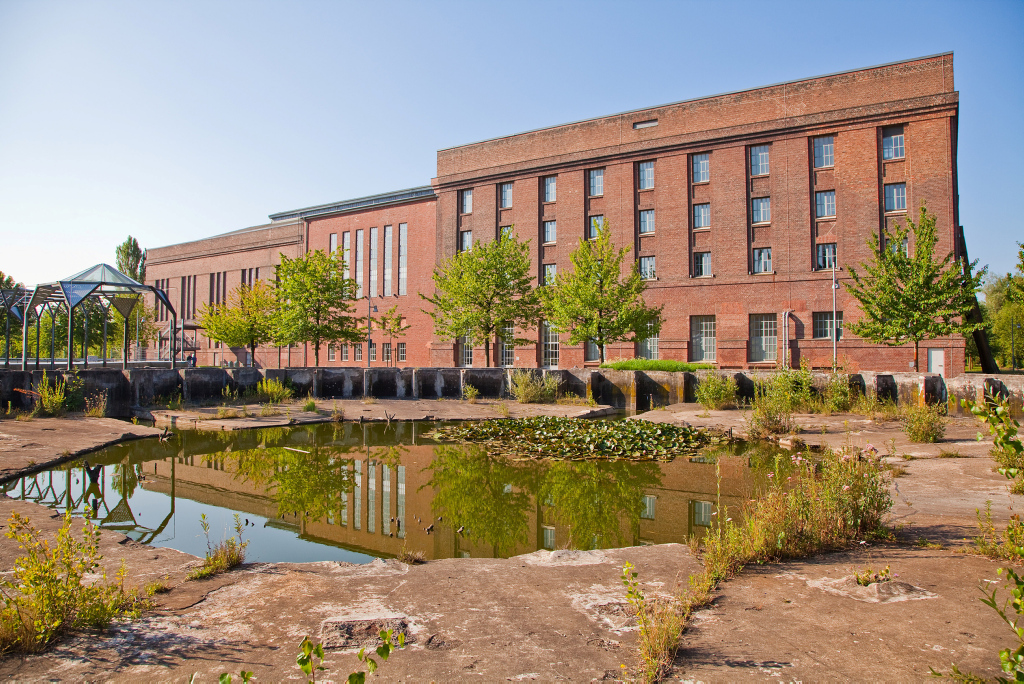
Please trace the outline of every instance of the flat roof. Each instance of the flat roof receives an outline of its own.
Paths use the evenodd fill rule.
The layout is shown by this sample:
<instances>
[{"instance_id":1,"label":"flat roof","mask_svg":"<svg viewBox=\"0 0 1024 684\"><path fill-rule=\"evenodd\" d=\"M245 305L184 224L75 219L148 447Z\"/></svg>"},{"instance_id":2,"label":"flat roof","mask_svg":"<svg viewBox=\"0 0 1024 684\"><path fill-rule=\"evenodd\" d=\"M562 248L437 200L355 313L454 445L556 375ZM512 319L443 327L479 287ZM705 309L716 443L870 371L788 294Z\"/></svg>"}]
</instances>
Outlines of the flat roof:
<instances>
[{"instance_id":1,"label":"flat roof","mask_svg":"<svg viewBox=\"0 0 1024 684\"><path fill-rule=\"evenodd\" d=\"M750 92L770 88L876 69L953 55L953 50L944 52L865 67L858 68L764 85L692 98L663 104L637 108L612 114L597 116L560 124L531 129L512 134L503 135L439 149L440 152L511 138L522 135L590 122L634 114L647 111L726 96Z\"/></svg>"},{"instance_id":2,"label":"flat roof","mask_svg":"<svg viewBox=\"0 0 1024 684\"><path fill-rule=\"evenodd\" d=\"M437 197L431 185L411 188L346 200L299 209L272 214L268 217L275 222L290 219L298 219L316 216L400 203L420 199Z\"/></svg>"}]
</instances>

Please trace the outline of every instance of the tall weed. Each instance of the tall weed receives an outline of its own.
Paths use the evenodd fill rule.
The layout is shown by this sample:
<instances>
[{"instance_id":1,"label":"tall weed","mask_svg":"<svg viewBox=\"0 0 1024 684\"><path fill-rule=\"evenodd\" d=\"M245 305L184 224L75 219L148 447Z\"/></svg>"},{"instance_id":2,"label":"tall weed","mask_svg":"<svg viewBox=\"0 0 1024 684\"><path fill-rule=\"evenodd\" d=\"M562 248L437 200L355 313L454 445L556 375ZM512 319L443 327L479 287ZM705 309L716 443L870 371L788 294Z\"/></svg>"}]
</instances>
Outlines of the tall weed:
<instances>
[{"instance_id":1,"label":"tall weed","mask_svg":"<svg viewBox=\"0 0 1024 684\"><path fill-rule=\"evenodd\" d=\"M751 437L759 438L788 433L794 429L793 413L795 397L791 371L783 371L767 377L755 379L754 398L750 412L746 417L747 430Z\"/></svg>"},{"instance_id":2,"label":"tall weed","mask_svg":"<svg viewBox=\"0 0 1024 684\"><path fill-rule=\"evenodd\" d=\"M66 413L66 386L63 380L58 376L52 385L48 381L46 371L43 371L42 378L35 389L39 396L37 407L38 413L45 416L59 417Z\"/></svg>"},{"instance_id":3,"label":"tall weed","mask_svg":"<svg viewBox=\"0 0 1024 684\"><path fill-rule=\"evenodd\" d=\"M938 405L909 405L904 408L903 416L904 430L911 442L921 443L931 443L939 441L945 435L944 409Z\"/></svg>"},{"instance_id":4,"label":"tall weed","mask_svg":"<svg viewBox=\"0 0 1024 684\"><path fill-rule=\"evenodd\" d=\"M265 378L258 383L255 388L253 398L260 403L268 403L277 404L292 398L293 394L293 389L282 381L278 379Z\"/></svg>"},{"instance_id":5,"label":"tall weed","mask_svg":"<svg viewBox=\"0 0 1024 684\"><path fill-rule=\"evenodd\" d=\"M551 403L556 400L558 384L556 378L551 375L540 376L526 371L514 371L511 378L511 393L519 403Z\"/></svg>"},{"instance_id":6,"label":"tall weed","mask_svg":"<svg viewBox=\"0 0 1024 684\"><path fill-rule=\"evenodd\" d=\"M695 391L695 399L707 410L719 410L736 406L736 384L734 378L713 373L701 378Z\"/></svg>"},{"instance_id":7,"label":"tall weed","mask_svg":"<svg viewBox=\"0 0 1024 684\"><path fill-rule=\"evenodd\" d=\"M245 559L245 550L249 542L242 540L244 529L238 514L234 514L234 527L237 537L233 536L226 539L215 545L211 543L209 536L209 522L203 512L200 519L200 523L207 541L207 551L203 561L203 565L193 570L187 575L187 579L192 580L204 579L227 571L242 564Z\"/></svg>"}]
</instances>

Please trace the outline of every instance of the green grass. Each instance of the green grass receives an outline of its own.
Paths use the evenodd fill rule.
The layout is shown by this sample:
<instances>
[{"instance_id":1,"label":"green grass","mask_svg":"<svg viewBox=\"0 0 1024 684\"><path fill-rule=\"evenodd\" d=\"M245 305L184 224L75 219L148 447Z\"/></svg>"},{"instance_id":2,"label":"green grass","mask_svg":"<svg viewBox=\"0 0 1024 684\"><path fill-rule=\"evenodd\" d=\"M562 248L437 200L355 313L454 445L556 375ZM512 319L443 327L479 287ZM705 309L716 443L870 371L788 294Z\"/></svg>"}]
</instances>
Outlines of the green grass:
<instances>
[{"instance_id":1,"label":"green grass","mask_svg":"<svg viewBox=\"0 0 1024 684\"><path fill-rule=\"evenodd\" d=\"M633 359L604 363L599 367L617 370L650 371L687 372L701 370L714 369L715 365L707 364L699 364L668 360L655 360Z\"/></svg>"}]
</instances>

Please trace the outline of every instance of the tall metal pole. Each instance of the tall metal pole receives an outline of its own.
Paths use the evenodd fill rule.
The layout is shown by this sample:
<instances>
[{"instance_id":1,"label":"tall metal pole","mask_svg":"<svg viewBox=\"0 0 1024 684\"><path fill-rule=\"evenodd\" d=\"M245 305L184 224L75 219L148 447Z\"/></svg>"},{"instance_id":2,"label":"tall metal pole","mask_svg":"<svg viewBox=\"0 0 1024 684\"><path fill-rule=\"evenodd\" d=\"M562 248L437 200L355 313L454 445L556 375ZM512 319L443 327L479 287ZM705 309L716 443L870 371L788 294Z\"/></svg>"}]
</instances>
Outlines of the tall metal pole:
<instances>
[{"instance_id":1,"label":"tall metal pole","mask_svg":"<svg viewBox=\"0 0 1024 684\"><path fill-rule=\"evenodd\" d=\"M833 374L837 369L837 344L838 334L837 307L837 294L838 284L836 280L836 254L832 254L832 259L832 329L831 333L832 340L833 362Z\"/></svg>"}]
</instances>

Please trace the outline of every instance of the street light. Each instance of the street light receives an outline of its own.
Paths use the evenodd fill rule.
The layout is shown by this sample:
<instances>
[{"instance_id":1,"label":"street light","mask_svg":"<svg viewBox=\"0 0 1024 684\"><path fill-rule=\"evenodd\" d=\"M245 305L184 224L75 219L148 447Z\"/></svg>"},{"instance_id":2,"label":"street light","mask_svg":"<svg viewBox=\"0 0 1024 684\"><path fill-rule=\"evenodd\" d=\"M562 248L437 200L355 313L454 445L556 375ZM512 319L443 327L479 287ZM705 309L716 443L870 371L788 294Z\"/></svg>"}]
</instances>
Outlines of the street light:
<instances>
[{"instance_id":1,"label":"street light","mask_svg":"<svg viewBox=\"0 0 1024 684\"><path fill-rule=\"evenodd\" d=\"M377 313L377 307L371 304L372 296L368 290L367 299L368 306L367 327L367 352L366 356L367 360L367 368L370 368L371 360L370 348L372 343L371 339L372 323L372 313Z\"/></svg>"},{"instance_id":2,"label":"street light","mask_svg":"<svg viewBox=\"0 0 1024 684\"><path fill-rule=\"evenodd\" d=\"M836 279L836 272L837 252L833 252L831 262L832 260L832 314L833 312L832 323L833 329L831 334L832 340L833 362L833 374L837 369L837 342L839 334L837 316L837 290L839 286Z\"/></svg>"}]
</instances>

